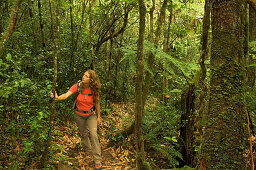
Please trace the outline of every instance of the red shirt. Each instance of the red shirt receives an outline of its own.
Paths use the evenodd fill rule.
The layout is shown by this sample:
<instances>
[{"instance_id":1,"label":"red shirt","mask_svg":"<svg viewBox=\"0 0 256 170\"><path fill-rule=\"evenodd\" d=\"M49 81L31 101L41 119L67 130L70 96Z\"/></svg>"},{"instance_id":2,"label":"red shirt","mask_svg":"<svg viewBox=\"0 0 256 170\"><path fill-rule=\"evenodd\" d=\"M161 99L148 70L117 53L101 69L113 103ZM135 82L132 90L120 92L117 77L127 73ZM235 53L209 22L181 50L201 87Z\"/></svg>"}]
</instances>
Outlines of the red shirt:
<instances>
[{"instance_id":1,"label":"red shirt","mask_svg":"<svg viewBox=\"0 0 256 170\"><path fill-rule=\"evenodd\" d=\"M82 91L80 91L79 96L78 94L76 104L78 109L80 110L87 111L91 109L94 105L93 98L93 96L89 96L86 94L92 94L92 90L90 88L86 88ZM76 93L77 91L77 82L76 84L72 86L69 90L70 91L73 93ZM75 112L81 115L89 115L93 114L93 112L87 113L83 113L76 111Z\"/></svg>"}]
</instances>

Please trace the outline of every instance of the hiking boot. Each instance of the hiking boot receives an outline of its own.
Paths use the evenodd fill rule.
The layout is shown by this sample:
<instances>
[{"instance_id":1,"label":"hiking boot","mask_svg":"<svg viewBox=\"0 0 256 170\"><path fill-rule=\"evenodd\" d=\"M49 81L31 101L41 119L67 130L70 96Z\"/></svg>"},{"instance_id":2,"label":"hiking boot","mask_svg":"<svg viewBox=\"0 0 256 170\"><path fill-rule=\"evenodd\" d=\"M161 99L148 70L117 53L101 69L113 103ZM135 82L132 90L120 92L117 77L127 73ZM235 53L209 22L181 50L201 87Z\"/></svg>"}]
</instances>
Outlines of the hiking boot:
<instances>
[{"instance_id":1,"label":"hiking boot","mask_svg":"<svg viewBox=\"0 0 256 170\"><path fill-rule=\"evenodd\" d=\"M95 170L101 170L102 168L102 164L101 163L99 164L95 164Z\"/></svg>"}]
</instances>

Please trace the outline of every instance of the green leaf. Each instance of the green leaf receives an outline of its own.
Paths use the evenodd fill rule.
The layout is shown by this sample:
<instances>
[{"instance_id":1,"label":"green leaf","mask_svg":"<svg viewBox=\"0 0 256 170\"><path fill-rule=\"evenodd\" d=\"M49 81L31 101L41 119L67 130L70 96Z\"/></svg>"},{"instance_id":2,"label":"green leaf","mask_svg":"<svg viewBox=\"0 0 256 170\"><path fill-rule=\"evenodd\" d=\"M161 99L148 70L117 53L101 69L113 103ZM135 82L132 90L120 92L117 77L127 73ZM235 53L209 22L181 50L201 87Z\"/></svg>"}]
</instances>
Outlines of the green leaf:
<instances>
[{"instance_id":1,"label":"green leaf","mask_svg":"<svg viewBox=\"0 0 256 170\"><path fill-rule=\"evenodd\" d=\"M7 62L8 61L11 61L12 59L12 58L11 54L8 53L6 57Z\"/></svg>"},{"instance_id":2,"label":"green leaf","mask_svg":"<svg viewBox=\"0 0 256 170\"><path fill-rule=\"evenodd\" d=\"M181 91L181 89L174 89L168 92L172 93L180 93Z\"/></svg>"},{"instance_id":3,"label":"green leaf","mask_svg":"<svg viewBox=\"0 0 256 170\"><path fill-rule=\"evenodd\" d=\"M255 67L256 65L256 64L251 64L249 65L245 66L247 67Z\"/></svg>"}]
</instances>

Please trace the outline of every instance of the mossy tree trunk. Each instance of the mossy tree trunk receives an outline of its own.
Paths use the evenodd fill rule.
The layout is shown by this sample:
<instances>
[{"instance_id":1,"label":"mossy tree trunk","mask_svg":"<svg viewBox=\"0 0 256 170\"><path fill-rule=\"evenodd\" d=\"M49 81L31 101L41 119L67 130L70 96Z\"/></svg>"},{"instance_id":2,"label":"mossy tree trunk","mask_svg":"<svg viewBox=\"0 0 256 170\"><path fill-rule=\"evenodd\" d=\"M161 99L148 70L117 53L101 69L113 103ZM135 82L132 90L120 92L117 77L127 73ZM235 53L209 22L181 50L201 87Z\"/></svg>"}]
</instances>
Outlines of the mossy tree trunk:
<instances>
[{"instance_id":1,"label":"mossy tree trunk","mask_svg":"<svg viewBox=\"0 0 256 170\"><path fill-rule=\"evenodd\" d=\"M201 72L199 82L199 86L201 90L200 94L199 95L199 107L198 111L199 115L199 118L197 128L201 134L203 122L202 121L205 116L205 107L206 103L205 98L207 94L207 85L205 84L206 72L207 70L205 64L205 59L208 58L208 34L210 27L210 0L205 0L204 12L203 25L203 31L202 35L201 42L202 47L201 54L199 61Z\"/></svg>"},{"instance_id":2,"label":"mossy tree trunk","mask_svg":"<svg viewBox=\"0 0 256 170\"><path fill-rule=\"evenodd\" d=\"M144 42L145 28L145 24L146 8L144 2L144 0L139 0L139 14L140 18L139 27L139 35L137 49L137 67L136 88L135 87L136 94L136 99L135 97L136 103L136 108L135 125L135 129L136 149L137 153L136 158L136 168L139 170L146 170L150 168L146 165L145 161L144 142L143 138L142 121L144 108L143 105L143 97L142 99L143 93L143 88L142 90L143 84L143 75L144 69L143 52Z\"/></svg>"},{"instance_id":3,"label":"mossy tree trunk","mask_svg":"<svg viewBox=\"0 0 256 170\"><path fill-rule=\"evenodd\" d=\"M212 0L212 12L211 16L212 20L212 37L211 60L210 94L208 116L208 121L204 132L201 151L201 169L245 169L245 161L243 155L248 136L246 132L245 123L246 124L243 99L243 83L245 70L244 67L244 60L243 37L244 33L243 24L243 13L245 5L244 0Z\"/></svg>"}]
</instances>

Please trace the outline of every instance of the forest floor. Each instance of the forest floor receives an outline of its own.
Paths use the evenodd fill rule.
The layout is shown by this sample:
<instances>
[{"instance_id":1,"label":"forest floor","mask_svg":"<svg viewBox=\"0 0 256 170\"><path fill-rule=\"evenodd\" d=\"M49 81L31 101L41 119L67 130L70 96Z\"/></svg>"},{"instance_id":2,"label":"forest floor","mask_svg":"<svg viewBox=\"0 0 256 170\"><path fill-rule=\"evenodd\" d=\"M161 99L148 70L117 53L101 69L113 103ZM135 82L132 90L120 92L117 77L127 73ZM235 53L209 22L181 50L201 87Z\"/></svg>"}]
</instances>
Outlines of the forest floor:
<instances>
[{"instance_id":1,"label":"forest floor","mask_svg":"<svg viewBox=\"0 0 256 170\"><path fill-rule=\"evenodd\" d=\"M98 127L99 140L101 145L102 153L102 161L103 169L120 170L128 170L135 169L135 146L133 142L134 134L124 140L123 143L111 147L107 147L109 142L111 139L115 141L115 135L119 133L123 129L128 126L133 118L132 113L134 109L132 105L130 106L119 104L113 104L111 113L108 113L108 116L102 116L102 125ZM90 170L94 169L94 164L93 159L91 155L86 155L82 146L80 138L78 132L77 127L74 121L69 121L61 126L55 126L53 141L54 143L54 147L59 148L53 157L55 157L55 161L56 169L66 170L77 169L82 170L80 169Z\"/></svg>"}]
</instances>

